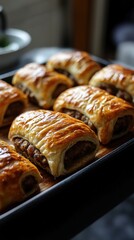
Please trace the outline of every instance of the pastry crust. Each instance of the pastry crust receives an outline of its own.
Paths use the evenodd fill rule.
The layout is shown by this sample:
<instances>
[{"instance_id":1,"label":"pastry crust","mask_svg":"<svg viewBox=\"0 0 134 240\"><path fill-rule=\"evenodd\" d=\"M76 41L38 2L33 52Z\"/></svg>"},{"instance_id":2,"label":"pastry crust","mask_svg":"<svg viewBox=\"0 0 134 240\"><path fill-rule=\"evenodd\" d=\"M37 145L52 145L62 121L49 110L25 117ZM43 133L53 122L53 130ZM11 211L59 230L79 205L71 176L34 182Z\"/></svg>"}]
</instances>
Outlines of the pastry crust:
<instances>
[{"instance_id":1,"label":"pastry crust","mask_svg":"<svg viewBox=\"0 0 134 240\"><path fill-rule=\"evenodd\" d=\"M58 73L54 71L48 71L45 66L42 65L37 63L29 63L23 67L18 70L13 77L12 82L12 84L19 88L27 94L30 102L37 105L41 107L41 108L48 109L52 108L52 107L57 96L64 90L70 87L72 87L72 81L67 77L62 74Z\"/></svg>"},{"instance_id":2,"label":"pastry crust","mask_svg":"<svg viewBox=\"0 0 134 240\"><path fill-rule=\"evenodd\" d=\"M12 146L8 144L4 141L0 139L0 212L4 211L8 209L13 205L19 203L39 190L40 190L39 185L42 179L42 177L39 172L35 165L33 164L27 159L17 153Z\"/></svg>"},{"instance_id":3,"label":"pastry crust","mask_svg":"<svg viewBox=\"0 0 134 240\"><path fill-rule=\"evenodd\" d=\"M62 175L70 174L94 160L95 155L99 147L99 143L98 139L96 135L86 124L63 113L40 109L41 110L33 110L23 113L14 120L10 128L8 137L12 141L15 146L16 150L27 156L30 160L53 175L54 177L58 177ZM34 151L28 153L29 145L32 149L34 146ZM36 153L38 150L38 158ZM22 141L22 139L27 141Z\"/></svg>"},{"instance_id":4,"label":"pastry crust","mask_svg":"<svg viewBox=\"0 0 134 240\"><path fill-rule=\"evenodd\" d=\"M93 75L93 76L90 80L89 84L93 86L102 88L108 91L112 94L122 98L130 102L133 102L134 104L134 70L130 69L128 69L125 67L121 65L117 64L110 64L103 68L99 71Z\"/></svg>"},{"instance_id":5,"label":"pastry crust","mask_svg":"<svg viewBox=\"0 0 134 240\"><path fill-rule=\"evenodd\" d=\"M65 91L57 98L53 107L54 111L64 112L70 114L70 110L74 111L73 112L72 116L77 117L79 112L81 114L80 118L85 120L87 124L92 125L96 131L100 142L103 144L109 143L112 139L121 137L131 130L134 125L134 107L126 101L122 99L115 96L111 95L104 90L92 86L86 85L84 86L77 86L69 89Z\"/></svg>"},{"instance_id":6,"label":"pastry crust","mask_svg":"<svg viewBox=\"0 0 134 240\"><path fill-rule=\"evenodd\" d=\"M74 85L81 85L88 84L90 79L93 75L96 72L101 69L101 66L95 61L92 58L87 52L83 51L69 51L67 52L61 52L57 53L49 58L46 65L48 69L59 71L63 73L64 74L68 74L73 80Z\"/></svg>"},{"instance_id":7,"label":"pastry crust","mask_svg":"<svg viewBox=\"0 0 134 240\"><path fill-rule=\"evenodd\" d=\"M0 127L6 126L11 124L12 120L26 108L28 103L27 96L20 90L13 86L2 80L0 80Z\"/></svg>"}]
</instances>

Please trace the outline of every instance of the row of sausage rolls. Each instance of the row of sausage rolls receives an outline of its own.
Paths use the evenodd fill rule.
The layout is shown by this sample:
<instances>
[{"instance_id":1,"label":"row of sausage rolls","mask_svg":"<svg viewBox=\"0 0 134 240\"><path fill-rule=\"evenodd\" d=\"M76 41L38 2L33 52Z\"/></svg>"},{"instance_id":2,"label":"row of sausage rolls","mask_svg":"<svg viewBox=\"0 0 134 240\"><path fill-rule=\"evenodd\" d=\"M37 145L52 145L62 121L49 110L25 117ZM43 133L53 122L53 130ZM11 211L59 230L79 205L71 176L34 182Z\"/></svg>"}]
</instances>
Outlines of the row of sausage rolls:
<instances>
[{"instance_id":1,"label":"row of sausage rolls","mask_svg":"<svg viewBox=\"0 0 134 240\"><path fill-rule=\"evenodd\" d=\"M91 85L105 90L111 94L124 99L132 104L134 101L134 70L125 68L125 67L118 64L110 64L104 67L103 67L95 61L93 59L87 52L79 51L71 51L69 52L61 52L57 53L50 57L45 65L41 65L36 63L32 63L28 64L17 71L12 80L12 84L23 90L28 96L30 101L35 104L43 108L48 109L52 108L55 100L60 93L69 88L74 86L87 85Z\"/></svg>"}]
</instances>

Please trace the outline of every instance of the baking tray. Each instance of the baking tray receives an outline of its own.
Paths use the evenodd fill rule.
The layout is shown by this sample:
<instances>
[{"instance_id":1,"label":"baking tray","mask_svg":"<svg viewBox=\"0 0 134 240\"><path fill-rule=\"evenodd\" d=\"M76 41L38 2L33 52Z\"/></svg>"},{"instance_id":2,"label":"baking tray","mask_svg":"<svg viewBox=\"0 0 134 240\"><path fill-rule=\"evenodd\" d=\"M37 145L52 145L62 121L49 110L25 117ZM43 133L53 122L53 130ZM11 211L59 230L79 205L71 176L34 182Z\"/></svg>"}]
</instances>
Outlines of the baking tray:
<instances>
[{"instance_id":1,"label":"baking tray","mask_svg":"<svg viewBox=\"0 0 134 240\"><path fill-rule=\"evenodd\" d=\"M102 216L133 193L134 189L134 163L133 159L134 151L134 130L120 139L110 143L107 147L102 146L98 152L95 161L91 163L87 166L68 176L60 178L54 180L49 174L44 175L44 180L41 186L41 192L33 196L21 203L16 205L0 215L0 236L4 238L8 237L10 232L10 238L18 239L18 232L22 232L19 235L19 240L24 239L50 239L69 239L77 234L96 220ZM4 74L3 80L10 82L15 71L14 70ZM8 132L8 128L3 128L0 133L0 137L6 138ZM95 60L104 66L109 62L107 61L93 56Z\"/></svg>"}]
</instances>

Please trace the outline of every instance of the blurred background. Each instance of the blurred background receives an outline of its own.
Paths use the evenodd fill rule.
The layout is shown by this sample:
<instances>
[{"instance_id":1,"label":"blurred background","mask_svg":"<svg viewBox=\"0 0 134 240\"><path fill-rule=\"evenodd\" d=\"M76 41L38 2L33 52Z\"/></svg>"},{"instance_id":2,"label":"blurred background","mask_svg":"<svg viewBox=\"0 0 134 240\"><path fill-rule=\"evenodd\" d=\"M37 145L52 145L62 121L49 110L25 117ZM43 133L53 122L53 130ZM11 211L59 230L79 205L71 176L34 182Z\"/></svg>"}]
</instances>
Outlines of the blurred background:
<instances>
[{"instance_id":1,"label":"blurred background","mask_svg":"<svg viewBox=\"0 0 134 240\"><path fill-rule=\"evenodd\" d=\"M3 5L7 15L7 19L8 27L21 29L26 31L31 35L32 40L27 50L39 48L61 47L66 48L73 48L86 51L92 54L105 59L110 59L120 61L134 67L134 0L56 0L16 0L18 1L10 0L1 0L0 4ZM103 217L72 239L77 240L87 240L89 239L94 240L134 240L134 196L129 196L131 197L122 203Z\"/></svg>"},{"instance_id":2,"label":"blurred background","mask_svg":"<svg viewBox=\"0 0 134 240\"><path fill-rule=\"evenodd\" d=\"M69 47L87 51L90 53L103 58L124 60L133 65L132 60L134 63L134 1L132 0L82 0L19 0L15 1L11 0L1 0L1 4L4 8L7 14L8 27L13 28L18 28L26 31L30 33L32 40L29 49L41 47ZM122 59L127 57L127 60Z\"/></svg>"}]
</instances>

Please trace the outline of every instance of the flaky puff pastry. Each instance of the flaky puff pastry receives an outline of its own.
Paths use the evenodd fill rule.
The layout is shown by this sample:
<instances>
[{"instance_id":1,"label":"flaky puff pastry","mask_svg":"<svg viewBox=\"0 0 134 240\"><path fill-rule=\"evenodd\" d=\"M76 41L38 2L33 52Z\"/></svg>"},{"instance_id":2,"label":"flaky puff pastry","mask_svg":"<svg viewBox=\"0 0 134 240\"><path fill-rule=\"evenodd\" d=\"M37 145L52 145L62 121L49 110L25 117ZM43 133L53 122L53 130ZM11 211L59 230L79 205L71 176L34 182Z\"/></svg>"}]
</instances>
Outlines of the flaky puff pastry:
<instances>
[{"instance_id":1,"label":"flaky puff pastry","mask_svg":"<svg viewBox=\"0 0 134 240\"><path fill-rule=\"evenodd\" d=\"M19 114L23 112L23 111L27 106L28 102L27 97L22 91L8 83L3 80L0 80L0 127L6 126L11 124L12 120Z\"/></svg>"},{"instance_id":2,"label":"flaky puff pastry","mask_svg":"<svg viewBox=\"0 0 134 240\"><path fill-rule=\"evenodd\" d=\"M46 65L48 69L58 71L69 76L73 81L73 85L82 85L87 84L94 73L101 69L101 66L95 61L92 58L87 52L83 51L70 51L66 52L62 51L64 52L59 52L55 54L49 58Z\"/></svg>"},{"instance_id":3,"label":"flaky puff pastry","mask_svg":"<svg viewBox=\"0 0 134 240\"><path fill-rule=\"evenodd\" d=\"M128 69L125 67L121 65L117 64L110 64L103 68L99 71L93 75L93 76L90 80L89 84L96 87L99 87L118 97L120 97L132 103L134 103L134 70L130 69Z\"/></svg>"},{"instance_id":4,"label":"flaky puff pastry","mask_svg":"<svg viewBox=\"0 0 134 240\"><path fill-rule=\"evenodd\" d=\"M120 137L124 135L130 130L131 130L134 125L134 107L126 101L122 99L115 96L111 95L104 90L92 86L87 85L83 86L77 86L69 89L60 94L58 98L57 98L53 107L54 111L64 112L72 116L80 119L90 126L95 131L98 136L99 140L102 144L108 144L112 139Z\"/></svg>"},{"instance_id":5,"label":"flaky puff pastry","mask_svg":"<svg viewBox=\"0 0 134 240\"><path fill-rule=\"evenodd\" d=\"M48 109L52 108L53 105L56 98L61 92L70 87L72 87L72 82L68 77L54 71L48 71L45 66L37 63L32 63L26 64L26 65L18 70L13 77L12 82L12 84L19 88L26 93L29 99L29 101L41 107L41 108Z\"/></svg>"},{"instance_id":6,"label":"flaky puff pastry","mask_svg":"<svg viewBox=\"0 0 134 240\"><path fill-rule=\"evenodd\" d=\"M41 110L33 110L23 113L14 120L10 128L9 133L9 138L13 143L17 151L26 156L34 163L47 171L55 177L60 177L58 176L69 174L75 171L84 166L90 162L94 160L94 158L99 146L99 142L97 136L88 126L82 122L63 113L40 109Z\"/></svg>"},{"instance_id":7,"label":"flaky puff pastry","mask_svg":"<svg viewBox=\"0 0 134 240\"><path fill-rule=\"evenodd\" d=\"M0 140L0 212L6 211L6 210L10 208L15 204L17 204L21 202L27 198L27 197L31 196L40 190L39 184L42 180L42 176L41 176L39 171L35 165L33 164L27 159L17 153L13 147L6 142L2 140Z\"/></svg>"}]
</instances>

